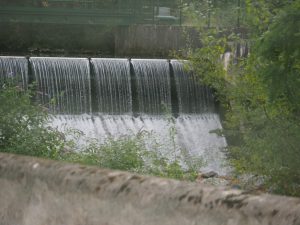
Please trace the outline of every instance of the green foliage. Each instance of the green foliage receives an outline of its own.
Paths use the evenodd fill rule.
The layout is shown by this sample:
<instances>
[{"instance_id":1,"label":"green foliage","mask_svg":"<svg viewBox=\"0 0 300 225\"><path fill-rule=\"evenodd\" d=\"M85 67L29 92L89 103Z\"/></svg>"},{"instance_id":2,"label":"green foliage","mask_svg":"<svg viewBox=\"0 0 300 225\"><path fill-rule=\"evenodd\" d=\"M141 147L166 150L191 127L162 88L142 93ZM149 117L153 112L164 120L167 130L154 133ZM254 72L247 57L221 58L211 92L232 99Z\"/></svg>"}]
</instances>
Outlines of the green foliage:
<instances>
[{"instance_id":1,"label":"green foliage","mask_svg":"<svg viewBox=\"0 0 300 225\"><path fill-rule=\"evenodd\" d=\"M295 1L283 0L245 0L246 5L247 13L248 14L247 19L249 26L254 34L256 35L260 35L264 32L268 30L270 24L272 24L274 19L282 10L285 6L289 5Z\"/></svg>"},{"instance_id":2,"label":"green foliage","mask_svg":"<svg viewBox=\"0 0 300 225\"><path fill-rule=\"evenodd\" d=\"M199 169L203 164L201 160L196 161L196 159L185 164L188 166L183 166L179 159L180 158L170 159L165 157L155 148L148 150L146 143L150 134L141 132L136 135L124 136L117 138L109 138L102 144L95 140L90 141L83 152L76 152L72 151L62 155L62 159L66 161L98 166L104 168L128 171L143 174L153 175L163 177L178 179L182 179L195 180L198 174ZM186 156L185 159L189 159Z\"/></svg>"},{"instance_id":3,"label":"green foliage","mask_svg":"<svg viewBox=\"0 0 300 225\"><path fill-rule=\"evenodd\" d=\"M246 59L237 58L226 72L222 67L222 63L219 59L223 45L220 36L205 34L201 36L211 37L211 41L205 44L203 49L195 51L191 56L191 60L196 71L201 80L216 90L226 112L226 118L224 122L224 133L229 140L228 153L231 161L238 174L252 174L263 178L267 190L277 193L296 196L300 196L300 119L299 109L300 85L299 81L300 75L300 44L300 1L277 1L260 0L256 1L247 1L248 12L253 14L247 16L252 21L248 21L249 27L255 24L258 29L249 30L253 38L251 56Z\"/></svg>"},{"instance_id":4,"label":"green foliage","mask_svg":"<svg viewBox=\"0 0 300 225\"><path fill-rule=\"evenodd\" d=\"M97 164L101 166L101 167L114 169L121 170L136 172L142 172L144 164L144 157L146 157L147 150L142 142L142 138L138 136L131 137L129 136L125 136L118 139L111 138L107 139L105 143L100 145L96 142L90 144L84 153L88 154L93 155L96 160L97 158Z\"/></svg>"},{"instance_id":5,"label":"green foliage","mask_svg":"<svg viewBox=\"0 0 300 225\"><path fill-rule=\"evenodd\" d=\"M243 77L238 80L237 86L244 83L247 86L240 86L234 89L233 93L237 92L233 98L238 100L233 105L233 114L237 117L240 124L235 123L231 120L231 125L235 125L242 133L242 145L234 147L233 156L233 162L239 167L241 171L250 172L265 177L266 186L270 188L275 192L283 194L296 195L300 196L300 150L299 91L299 85L300 72L299 67L300 37L298 34L300 30L300 9L299 1L295 1L291 6L284 8L277 18L274 18L269 30L262 35L263 38L258 40L256 53L248 60ZM240 93L241 89L245 93Z\"/></svg>"},{"instance_id":6,"label":"green foliage","mask_svg":"<svg viewBox=\"0 0 300 225\"><path fill-rule=\"evenodd\" d=\"M30 91L25 91L20 88L15 86L11 83L9 83L0 88L0 100L1 104L0 111L0 151L35 156L51 158L57 158L59 152L64 146L64 142L62 141L62 137L60 133L54 130L47 128L45 125L48 119L48 115L40 106L36 105L31 102L32 94Z\"/></svg>"},{"instance_id":7,"label":"green foliage","mask_svg":"<svg viewBox=\"0 0 300 225\"><path fill-rule=\"evenodd\" d=\"M260 57L262 67L260 70L260 75L264 80L264 81L269 87L271 100L275 102L284 100L289 104L289 108L294 110L298 117L300 110L300 48L300 1L294 3L291 7L286 8L286 10L276 18L271 26L269 31L264 33L258 47L258 53Z\"/></svg>"},{"instance_id":8,"label":"green foliage","mask_svg":"<svg viewBox=\"0 0 300 225\"><path fill-rule=\"evenodd\" d=\"M245 69L243 76L236 79L235 84L231 86L229 94L231 101L230 108L226 116L227 118L225 124L226 129L225 134L230 138L234 137L238 139L229 146L230 158L238 173L250 173L264 177L266 187L277 193L292 195L299 195L299 179L300 171L298 167L300 161L299 152L300 128L299 124L294 118L290 117L290 108L285 100L275 102L270 99L269 92L269 87L260 76L257 70L253 70L257 64L253 64L257 60L252 61L248 58L249 64Z\"/></svg>"},{"instance_id":9,"label":"green foliage","mask_svg":"<svg viewBox=\"0 0 300 225\"><path fill-rule=\"evenodd\" d=\"M190 56L190 61L192 65L193 70L197 75L198 80L202 83L207 85L213 89L219 90L219 98L224 98L223 94L225 91L226 85L226 81L225 76L226 74L222 64L220 63L221 59L220 57L225 50L225 39L215 39L213 35L207 35L203 40L204 45L201 49L196 49Z\"/></svg>"},{"instance_id":10,"label":"green foliage","mask_svg":"<svg viewBox=\"0 0 300 225\"><path fill-rule=\"evenodd\" d=\"M233 29L237 22L237 18L239 17L239 23L242 23L243 20L241 11L243 11L244 7L243 1L231 0L183 0L183 13L186 19L186 23L208 28L218 28L219 30L228 29Z\"/></svg>"}]
</instances>

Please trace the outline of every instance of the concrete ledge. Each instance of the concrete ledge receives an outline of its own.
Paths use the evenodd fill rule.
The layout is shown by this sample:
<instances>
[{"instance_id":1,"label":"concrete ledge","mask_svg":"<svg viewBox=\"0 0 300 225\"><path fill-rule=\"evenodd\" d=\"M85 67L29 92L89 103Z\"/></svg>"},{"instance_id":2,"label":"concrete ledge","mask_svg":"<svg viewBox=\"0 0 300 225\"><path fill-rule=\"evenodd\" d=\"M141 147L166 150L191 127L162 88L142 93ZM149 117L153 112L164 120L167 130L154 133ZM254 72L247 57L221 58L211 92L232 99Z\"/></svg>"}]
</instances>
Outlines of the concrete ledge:
<instances>
[{"instance_id":1,"label":"concrete ledge","mask_svg":"<svg viewBox=\"0 0 300 225\"><path fill-rule=\"evenodd\" d=\"M0 154L0 225L89 225L178 225L280 225L300 225L300 199L267 195L252 196L237 190L228 190L205 186L197 184L164 179L141 176L124 172L105 170L94 167L89 167L27 157L5 154Z\"/></svg>"}]
</instances>

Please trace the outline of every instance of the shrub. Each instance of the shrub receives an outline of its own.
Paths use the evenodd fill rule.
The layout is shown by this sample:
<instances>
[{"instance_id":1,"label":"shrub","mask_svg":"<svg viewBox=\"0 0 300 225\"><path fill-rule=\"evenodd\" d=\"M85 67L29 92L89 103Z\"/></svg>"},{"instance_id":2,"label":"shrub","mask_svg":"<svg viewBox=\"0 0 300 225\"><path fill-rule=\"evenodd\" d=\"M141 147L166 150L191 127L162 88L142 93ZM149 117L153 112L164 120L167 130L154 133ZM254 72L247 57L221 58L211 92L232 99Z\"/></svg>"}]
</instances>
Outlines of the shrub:
<instances>
[{"instance_id":1,"label":"shrub","mask_svg":"<svg viewBox=\"0 0 300 225\"><path fill-rule=\"evenodd\" d=\"M0 100L1 104L0 111L0 151L33 156L45 157L55 159L59 157L59 153L64 147L64 142L60 133L46 126L49 116L45 110L39 105L32 103L32 92L28 90L23 90L18 87L13 85L13 83L9 83L2 86L0 90Z\"/></svg>"}]
</instances>

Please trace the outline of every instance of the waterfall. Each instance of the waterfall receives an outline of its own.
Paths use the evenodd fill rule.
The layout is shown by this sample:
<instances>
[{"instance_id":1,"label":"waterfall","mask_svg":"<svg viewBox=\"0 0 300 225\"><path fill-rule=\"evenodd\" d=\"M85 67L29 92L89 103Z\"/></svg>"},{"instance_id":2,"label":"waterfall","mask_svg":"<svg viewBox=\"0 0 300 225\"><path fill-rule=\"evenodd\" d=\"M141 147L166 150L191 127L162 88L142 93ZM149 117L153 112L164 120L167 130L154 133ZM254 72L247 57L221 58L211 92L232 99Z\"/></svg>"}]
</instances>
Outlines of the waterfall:
<instances>
[{"instance_id":1,"label":"waterfall","mask_svg":"<svg viewBox=\"0 0 300 225\"><path fill-rule=\"evenodd\" d=\"M126 59L98 59L94 58L91 60L94 70L94 74L95 90L93 94L96 99L96 105L92 111L110 114L117 114L132 113L132 96L131 89L130 66L130 62Z\"/></svg>"},{"instance_id":2,"label":"waterfall","mask_svg":"<svg viewBox=\"0 0 300 225\"><path fill-rule=\"evenodd\" d=\"M169 64L167 60L151 59L153 60L145 59L134 59L131 61L133 66L137 87L137 91L139 110L140 113L159 114L165 111L170 111L171 107L171 98L170 79L170 75Z\"/></svg>"},{"instance_id":3,"label":"waterfall","mask_svg":"<svg viewBox=\"0 0 300 225\"><path fill-rule=\"evenodd\" d=\"M27 60L23 57L0 57L0 81L15 75L25 88L28 82L28 76L32 76L37 84L38 94L38 100L50 109L55 115L51 125L64 132L66 128L76 129L83 132L87 138L94 138L103 144L107 138L112 137L116 138L126 135L135 135L143 131L151 136L146 140L149 150L160 151L165 157L171 159L175 153L185 149L192 157L201 156L206 163L202 171L214 170L220 174L226 174L228 167L223 167L225 156L221 149L227 146L225 138L211 132L212 130L221 129L220 119L214 108L214 102L212 93L208 88L198 83L193 73L185 70L186 61L171 60L153 59L106 59L94 58L90 60L82 58L64 58L34 57ZM177 107L176 118L170 119L169 112ZM84 143L83 137L75 140L80 145ZM174 127L176 131L171 137L170 132Z\"/></svg>"},{"instance_id":4,"label":"waterfall","mask_svg":"<svg viewBox=\"0 0 300 225\"><path fill-rule=\"evenodd\" d=\"M223 66L224 64L224 69L227 71L229 67L231 58L232 57L232 53L230 52L225 52L222 56Z\"/></svg>"},{"instance_id":5,"label":"waterfall","mask_svg":"<svg viewBox=\"0 0 300 225\"><path fill-rule=\"evenodd\" d=\"M24 57L15 57L7 56L9 57L4 56L0 56L0 86L5 82L6 82L10 79L12 79L17 82L17 85L21 88L26 89L28 84L28 63L26 58Z\"/></svg>"},{"instance_id":6,"label":"waterfall","mask_svg":"<svg viewBox=\"0 0 300 225\"><path fill-rule=\"evenodd\" d=\"M46 57L41 58L37 57L33 57L29 59L32 66L33 74L36 80L38 87L39 99L42 104L50 108L52 112L66 114L70 114L91 113L91 96L90 73L89 60L82 58L50 58Z\"/></svg>"},{"instance_id":7,"label":"waterfall","mask_svg":"<svg viewBox=\"0 0 300 225\"><path fill-rule=\"evenodd\" d=\"M213 96L209 88L200 84L195 78L194 74L184 66L188 66L188 62L184 61L172 60L171 63L174 72L174 76L176 84L177 93L179 105L179 113L197 113L212 112L214 107L214 103Z\"/></svg>"}]
</instances>

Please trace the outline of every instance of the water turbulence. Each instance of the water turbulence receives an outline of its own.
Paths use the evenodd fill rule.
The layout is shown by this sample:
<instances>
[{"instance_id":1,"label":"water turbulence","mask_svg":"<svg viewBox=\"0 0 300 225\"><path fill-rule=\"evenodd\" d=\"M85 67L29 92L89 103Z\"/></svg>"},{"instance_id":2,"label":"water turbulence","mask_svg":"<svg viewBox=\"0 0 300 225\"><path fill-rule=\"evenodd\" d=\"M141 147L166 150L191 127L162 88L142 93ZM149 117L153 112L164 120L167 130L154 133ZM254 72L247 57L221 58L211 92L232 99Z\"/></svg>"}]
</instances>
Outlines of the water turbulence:
<instances>
[{"instance_id":1,"label":"water turbulence","mask_svg":"<svg viewBox=\"0 0 300 225\"><path fill-rule=\"evenodd\" d=\"M0 73L2 81L11 75L20 74L22 85L26 85L28 78L28 68L37 84L39 100L53 111L55 115L51 125L62 131L72 128L81 131L85 136L75 140L80 145L84 143L84 138L91 138L103 143L109 138L117 138L130 135L136 135L143 131L149 135L145 141L149 150L158 151L166 157L172 159L178 153L184 150L192 157L199 156L206 162L201 171L213 170L221 174L227 173L227 167L222 166L226 160L222 148L226 147L226 139L210 131L222 128L219 117L215 111L213 97L209 89L197 83L193 75L184 69L185 62L174 60L170 61L159 59L136 59L132 60L122 59L100 59L94 58L90 60L81 58L50 58L34 57L29 59L29 63L23 57L0 57ZM178 109L175 117L171 116L169 112L173 111L174 103Z\"/></svg>"},{"instance_id":2,"label":"water turbulence","mask_svg":"<svg viewBox=\"0 0 300 225\"><path fill-rule=\"evenodd\" d=\"M27 88L28 82L28 63L26 58L22 57L0 56L0 85L1 85L8 81L12 81L16 82L19 87L25 89Z\"/></svg>"},{"instance_id":3,"label":"water turbulence","mask_svg":"<svg viewBox=\"0 0 300 225\"><path fill-rule=\"evenodd\" d=\"M64 127L71 127L74 129L82 131L88 138L97 139L100 143L104 143L107 138L118 138L127 135L135 135L143 131L151 135L146 140L148 146L150 150L160 151L166 158L174 159L175 154L178 156L181 150L187 151L191 157L202 157L204 164L200 171L214 171L224 175L228 172L228 168L225 164L225 157L221 149L226 147L226 139L215 134L209 131L222 128L218 114L208 113L210 114L192 114L194 115L183 114L171 121L164 116L157 116L145 115L137 117L133 117L129 115L111 115L91 116L87 115L63 116L59 116L55 118L52 125L61 129ZM175 135L176 147L173 143L173 138L170 134L170 130L176 128L176 133ZM83 143L84 140L78 140Z\"/></svg>"},{"instance_id":4,"label":"water turbulence","mask_svg":"<svg viewBox=\"0 0 300 225\"><path fill-rule=\"evenodd\" d=\"M130 66L128 59L99 59L93 58L91 61L94 71L94 76L95 90L93 94L96 101L93 111L98 112L110 114L115 114L132 113L132 98L131 89Z\"/></svg>"},{"instance_id":5,"label":"water turbulence","mask_svg":"<svg viewBox=\"0 0 300 225\"><path fill-rule=\"evenodd\" d=\"M166 60L156 59L158 60L138 59L131 60L131 68L127 59L92 59L91 62L94 68L94 100L97 106L93 111L99 113L91 115L77 115L57 116L52 125L60 128L67 126L80 130L89 138L97 139L100 143L104 143L107 138L117 138L126 135L135 135L142 131L151 134L146 141L149 149L159 151L166 157L171 159L182 150L186 150L191 156L201 156L205 162L202 171L213 170L224 175L228 170L223 165L225 158L221 149L226 146L226 139L210 131L222 128L219 117L215 112L213 97L209 89L197 83L192 74L185 70L183 62L172 60L171 64ZM165 106L169 111L172 107L171 91L175 88L171 88L172 79L174 79L179 108L179 116L170 120L170 115L166 113ZM173 137L169 134L174 127L176 131ZM139 106L134 109L133 105ZM173 70L173 77L170 75ZM135 92L137 96L133 98ZM176 143L174 146L174 138Z\"/></svg>"},{"instance_id":6,"label":"water turbulence","mask_svg":"<svg viewBox=\"0 0 300 225\"><path fill-rule=\"evenodd\" d=\"M53 113L72 114L91 113L91 96L90 73L89 60L82 58L47 58L34 57L30 59L32 71L37 83L39 92L39 99L43 105L49 107Z\"/></svg>"},{"instance_id":7,"label":"water turbulence","mask_svg":"<svg viewBox=\"0 0 300 225\"><path fill-rule=\"evenodd\" d=\"M170 75L169 64L167 60L153 59L133 59L131 62L133 66L137 87L138 102L139 106L139 112L149 114L161 114L167 110L170 110L171 106L171 98L170 79Z\"/></svg>"}]
</instances>

